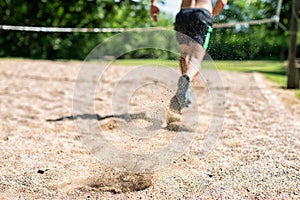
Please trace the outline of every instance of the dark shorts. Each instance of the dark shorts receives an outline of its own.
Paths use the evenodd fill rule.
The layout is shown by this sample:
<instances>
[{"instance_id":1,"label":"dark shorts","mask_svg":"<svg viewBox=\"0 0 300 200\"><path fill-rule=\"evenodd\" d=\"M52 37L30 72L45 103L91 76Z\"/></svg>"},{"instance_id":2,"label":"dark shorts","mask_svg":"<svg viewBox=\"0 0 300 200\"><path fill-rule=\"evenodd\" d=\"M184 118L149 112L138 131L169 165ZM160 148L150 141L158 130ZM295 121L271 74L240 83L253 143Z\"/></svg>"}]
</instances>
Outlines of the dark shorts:
<instances>
[{"instance_id":1,"label":"dark shorts","mask_svg":"<svg viewBox=\"0 0 300 200\"><path fill-rule=\"evenodd\" d=\"M207 36L207 33L211 31L213 22L213 18L209 12L205 9L185 8L187 9L183 9L176 15L175 28L176 32L177 30L176 37L177 41L181 44L188 44L192 37L192 41L196 41L198 43L203 46L205 42ZM190 37L185 37L188 36Z\"/></svg>"}]
</instances>

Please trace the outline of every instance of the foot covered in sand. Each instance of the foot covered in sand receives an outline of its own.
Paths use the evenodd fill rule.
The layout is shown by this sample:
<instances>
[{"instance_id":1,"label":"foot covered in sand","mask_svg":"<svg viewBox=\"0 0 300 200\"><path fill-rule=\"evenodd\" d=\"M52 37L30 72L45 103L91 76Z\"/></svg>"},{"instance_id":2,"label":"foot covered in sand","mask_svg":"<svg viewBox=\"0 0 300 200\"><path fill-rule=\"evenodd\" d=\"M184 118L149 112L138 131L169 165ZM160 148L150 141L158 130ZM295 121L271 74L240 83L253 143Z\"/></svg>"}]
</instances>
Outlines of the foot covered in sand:
<instances>
[{"instance_id":1,"label":"foot covered in sand","mask_svg":"<svg viewBox=\"0 0 300 200\"><path fill-rule=\"evenodd\" d=\"M172 97L170 101L170 110L177 113L181 113L181 111L184 107L188 107L188 105L192 102L191 97L189 89L190 85L190 80L188 76L187 75L183 75L179 78L178 83L178 88L175 96Z\"/></svg>"},{"instance_id":2,"label":"foot covered in sand","mask_svg":"<svg viewBox=\"0 0 300 200\"><path fill-rule=\"evenodd\" d=\"M191 104L191 97L189 89L190 85L190 80L188 76L187 75L183 75L179 78L178 83L178 88L175 96L172 97L170 101L169 107L166 112L166 126L170 125L172 123L180 123L182 119L181 112L184 107L188 107L189 104Z\"/></svg>"}]
</instances>

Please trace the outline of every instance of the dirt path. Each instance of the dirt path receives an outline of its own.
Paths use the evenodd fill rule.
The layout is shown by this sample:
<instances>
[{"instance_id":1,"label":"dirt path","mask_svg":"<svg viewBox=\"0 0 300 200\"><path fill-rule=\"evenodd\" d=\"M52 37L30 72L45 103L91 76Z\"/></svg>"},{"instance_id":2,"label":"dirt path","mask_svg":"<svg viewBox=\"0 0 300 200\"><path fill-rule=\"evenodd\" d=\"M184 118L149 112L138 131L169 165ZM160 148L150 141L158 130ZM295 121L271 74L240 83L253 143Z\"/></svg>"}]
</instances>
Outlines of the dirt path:
<instances>
[{"instance_id":1,"label":"dirt path","mask_svg":"<svg viewBox=\"0 0 300 200\"><path fill-rule=\"evenodd\" d=\"M262 92L265 88L261 87L253 74L248 74L229 72L220 72L224 85L226 98L224 126L217 142L212 150L204 158L199 158L198 152L210 124L211 116L211 106L207 98L209 93L204 82L200 82L194 86L193 93L198 95L197 102L201 118L200 127L195 138L186 153L167 168L153 173L141 174L116 171L102 165L88 152L82 143L72 116L72 107L73 89L81 64L80 62L62 62L19 60L0 60L0 199L162 199L231 198L235 199L248 198L300 198L300 118L281 105L274 101L269 92ZM100 119L99 124L112 138L117 131L116 119L109 117L110 98L113 86L117 84L117 80L111 81L132 68L126 67L114 67L102 84L104 89L96 95L96 109ZM141 91L145 98L151 101L158 101L150 90ZM153 146L139 147L137 142L132 150L141 152L151 150ZM162 140L161 138L151 141L155 143ZM271 88L266 84L266 88Z\"/></svg>"}]
</instances>

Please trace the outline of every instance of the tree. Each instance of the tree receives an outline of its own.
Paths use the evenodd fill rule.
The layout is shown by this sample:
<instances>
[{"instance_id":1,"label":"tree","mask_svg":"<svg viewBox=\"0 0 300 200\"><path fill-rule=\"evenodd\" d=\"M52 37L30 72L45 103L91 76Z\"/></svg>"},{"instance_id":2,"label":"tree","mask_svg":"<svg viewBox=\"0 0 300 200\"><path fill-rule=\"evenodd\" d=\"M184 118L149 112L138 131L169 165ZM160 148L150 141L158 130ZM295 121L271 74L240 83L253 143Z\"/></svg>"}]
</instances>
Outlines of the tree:
<instances>
[{"instance_id":1,"label":"tree","mask_svg":"<svg viewBox=\"0 0 300 200\"><path fill-rule=\"evenodd\" d=\"M287 88L293 89L298 88L299 88L300 76L300 69L296 67L297 44L298 21L299 17L298 14L300 10L300 1L298 0L293 0L292 12L291 23L290 39L289 56L288 73L288 77Z\"/></svg>"},{"instance_id":2,"label":"tree","mask_svg":"<svg viewBox=\"0 0 300 200\"><path fill-rule=\"evenodd\" d=\"M255 59L267 59L286 60L288 53L288 41L289 35L287 29L284 27L290 27L290 21L292 0L283 0L280 15L280 25L277 29L275 23L269 23L251 26L243 25L230 28L225 28L215 29L213 32L211 48L209 50L210 55L215 59L232 59L236 60ZM215 17L215 23L238 22L253 20L266 19L275 18L278 2L273 0L241 0L237 1L229 1L224 11L219 15Z\"/></svg>"},{"instance_id":3,"label":"tree","mask_svg":"<svg viewBox=\"0 0 300 200\"><path fill-rule=\"evenodd\" d=\"M150 25L150 20L147 7L149 3L147 0L75 0L66 1L54 0L8 0L4 1L0 1L0 25L11 25L53 27L101 28L110 27L114 28L123 27L142 27L146 24ZM87 54L97 45L113 33L56 33L28 32L0 30L0 57L26 57L42 59L84 59Z\"/></svg>"}]
</instances>

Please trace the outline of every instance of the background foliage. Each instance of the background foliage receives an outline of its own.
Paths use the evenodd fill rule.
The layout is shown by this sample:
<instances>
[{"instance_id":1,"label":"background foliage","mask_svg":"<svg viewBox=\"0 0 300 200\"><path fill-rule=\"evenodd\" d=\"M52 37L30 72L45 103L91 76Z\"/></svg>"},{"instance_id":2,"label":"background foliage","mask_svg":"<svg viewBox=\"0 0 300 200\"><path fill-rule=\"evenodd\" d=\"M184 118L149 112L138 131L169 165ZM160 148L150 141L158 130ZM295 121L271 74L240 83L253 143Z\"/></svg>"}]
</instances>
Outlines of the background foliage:
<instances>
[{"instance_id":1,"label":"background foliage","mask_svg":"<svg viewBox=\"0 0 300 200\"><path fill-rule=\"evenodd\" d=\"M269 24L255 25L250 27L246 26L231 28L216 29L212 38L213 39L210 52L216 59L232 59L236 60L249 59L276 59L285 60L288 55L289 35L292 0L283 0L280 16L280 22L281 26L278 26L274 23ZM244 0L233 1L221 15L216 17L215 22L226 22L243 21L275 17L278 1L270 0L252 0L250 1Z\"/></svg>"},{"instance_id":2,"label":"background foliage","mask_svg":"<svg viewBox=\"0 0 300 200\"><path fill-rule=\"evenodd\" d=\"M159 22L155 24L151 20L149 16L149 0L71 0L67 1L51 0L2 0L0 3L0 24L7 25L15 25L61 27L87 27L91 28L108 27L116 28L119 27L131 28L129 27L173 26L173 16L161 13L159 17ZM280 22L287 30L280 28L276 28L275 24L268 24L253 26L244 26L229 28L215 29L213 33L209 51L210 55L215 59L228 59L232 60L253 59L279 59L283 60L287 58L291 9L292 0L284 0L282 9ZM24 57L42 59L84 59L90 51L100 43L114 34L112 33L52 33L30 32L10 31L0 30L0 57ZM222 14L215 18L215 23L224 22L243 21L273 17L276 11L277 1L271 0L241 0L237 1L229 1L229 4ZM122 56L126 58L166 58L173 59L176 57L170 53L152 49L145 49L137 51ZM137 40L146 40L152 43L157 43L162 42L157 34L153 34L153 37L145 38L134 38ZM128 44L135 41L129 41Z\"/></svg>"}]
</instances>

